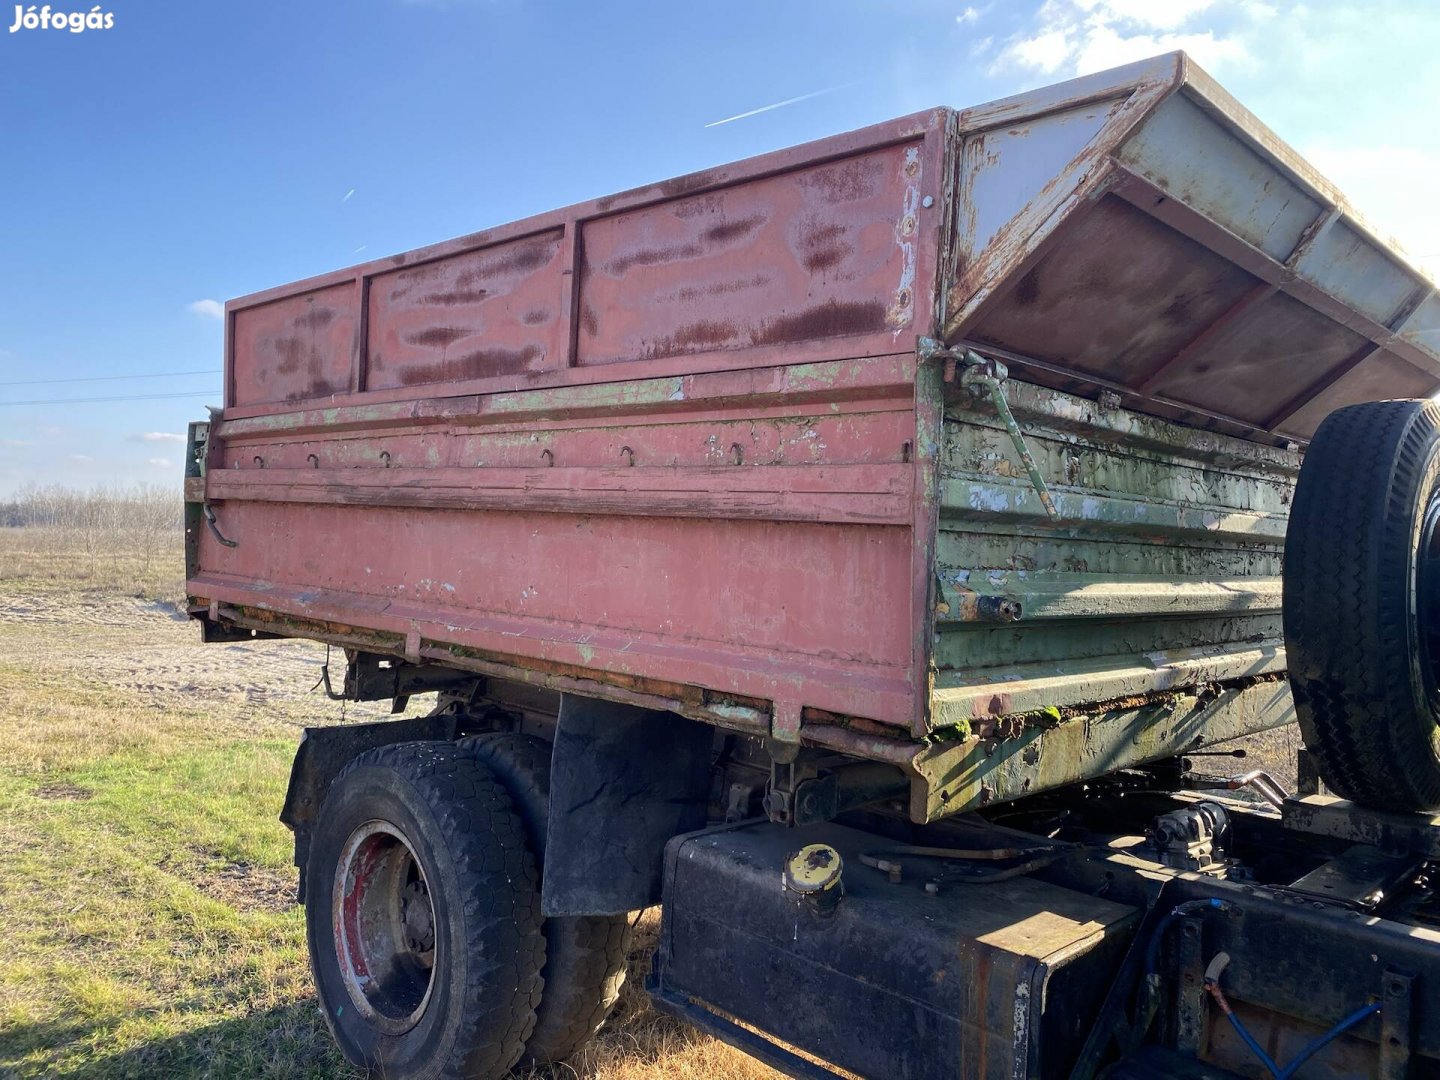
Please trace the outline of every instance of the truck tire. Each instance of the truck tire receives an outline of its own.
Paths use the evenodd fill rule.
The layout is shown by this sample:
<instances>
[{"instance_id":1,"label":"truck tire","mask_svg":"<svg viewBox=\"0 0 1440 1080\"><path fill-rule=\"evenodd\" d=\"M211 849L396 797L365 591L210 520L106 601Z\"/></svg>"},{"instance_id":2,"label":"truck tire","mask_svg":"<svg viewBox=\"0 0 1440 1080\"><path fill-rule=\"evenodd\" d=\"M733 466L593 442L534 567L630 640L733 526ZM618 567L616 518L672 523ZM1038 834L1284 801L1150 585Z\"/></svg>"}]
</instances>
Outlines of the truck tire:
<instances>
[{"instance_id":1,"label":"truck tire","mask_svg":"<svg viewBox=\"0 0 1440 1080\"><path fill-rule=\"evenodd\" d=\"M567 1060L598 1031L618 999L625 977L630 934L629 920L624 915L545 918L546 960L542 973L544 984L535 1027L525 1047L525 1060L537 1065ZM521 813L537 864L543 868L548 812L551 746L542 739L518 734L497 733L475 736L461 741L506 787Z\"/></svg>"},{"instance_id":2,"label":"truck tire","mask_svg":"<svg viewBox=\"0 0 1440 1080\"><path fill-rule=\"evenodd\" d=\"M537 870L526 843L523 823L504 787L478 760L449 743L424 742L384 746L355 757L334 779L318 817L308 859L307 939L318 996L326 1021L344 1056L355 1065L388 1078L435 1080L503 1076L520 1058L535 1021L544 957Z\"/></svg>"},{"instance_id":3,"label":"truck tire","mask_svg":"<svg viewBox=\"0 0 1440 1080\"><path fill-rule=\"evenodd\" d=\"M1378 809L1412 811L1440 806L1440 533L1440 406L1430 401L1394 400L1348 406L1332 413L1319 427L1305 456L1290 517L1285 548L1283 615L1290 680L1303 737L1327 785L1344 798Z\"/></svg>"}]
</instances>

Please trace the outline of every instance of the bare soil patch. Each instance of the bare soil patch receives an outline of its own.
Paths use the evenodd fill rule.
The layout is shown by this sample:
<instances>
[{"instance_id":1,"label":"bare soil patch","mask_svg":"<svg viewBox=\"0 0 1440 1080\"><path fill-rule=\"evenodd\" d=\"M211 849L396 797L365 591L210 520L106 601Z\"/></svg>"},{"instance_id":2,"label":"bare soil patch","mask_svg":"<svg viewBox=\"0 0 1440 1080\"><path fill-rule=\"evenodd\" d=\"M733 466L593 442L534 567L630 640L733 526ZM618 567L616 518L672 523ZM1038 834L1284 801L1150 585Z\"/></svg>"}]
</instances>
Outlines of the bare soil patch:
<instances>
[{"instance_id":1,"label":"bare soil patch","mask_svg":"<svg viewBox=\"0 0 1440 1080\"><path fill-rule=\"evenodd\" d=\"M59 781L42 785L31 792L35 797L50 800L81 801L93 798L93 791L68 782Z\"/></svg>"}]
</instances>

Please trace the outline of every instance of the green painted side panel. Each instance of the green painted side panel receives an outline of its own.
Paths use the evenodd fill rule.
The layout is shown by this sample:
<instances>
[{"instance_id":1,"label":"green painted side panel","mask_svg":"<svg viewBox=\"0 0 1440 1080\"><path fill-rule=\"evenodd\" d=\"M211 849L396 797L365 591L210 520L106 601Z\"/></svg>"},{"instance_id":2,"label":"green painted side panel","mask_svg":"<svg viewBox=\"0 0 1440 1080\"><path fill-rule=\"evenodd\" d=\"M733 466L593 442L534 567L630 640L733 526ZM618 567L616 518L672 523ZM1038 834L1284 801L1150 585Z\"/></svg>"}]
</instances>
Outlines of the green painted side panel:
<instances>
[{"instance_id":1,"label":"green painted side panel","mask_svg":"<svg viewBox=\"0 0 1440 1080\"><path fill-rule=\"evenodd\" d=\"M932 727L984 724L995 717L1277 673L1283 669L1279 579L1286 519L1299 463L1298 453L1178 425L1011 379L1005 383L1006 397L1054 499L1059 519L1049 518L991 402L952 385L947 396L940 474L940 520L936 547Z\"/></svg>"}]
</instances>

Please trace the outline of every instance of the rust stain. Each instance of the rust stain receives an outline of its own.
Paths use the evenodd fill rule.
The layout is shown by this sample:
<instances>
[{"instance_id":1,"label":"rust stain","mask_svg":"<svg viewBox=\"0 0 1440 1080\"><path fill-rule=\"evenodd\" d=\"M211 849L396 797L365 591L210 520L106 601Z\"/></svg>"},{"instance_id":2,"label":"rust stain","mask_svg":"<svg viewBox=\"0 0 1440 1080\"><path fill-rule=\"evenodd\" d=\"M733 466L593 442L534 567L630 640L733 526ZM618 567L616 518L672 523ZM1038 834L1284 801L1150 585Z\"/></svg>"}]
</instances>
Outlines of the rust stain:
<instances>
[{"instance_id":1,"label":"rust stain","mask_svg":"<svg viewBox=\"0 0 1440 1080\"><path fill-rule=\"evenodd\" d=\"M451 290L429 293L420 298L421 303L453 306L463 304L478 303L490 295L487 289L453 289Z\"/></svg>"},{"instance_id":2,"label":"rust stain","mask_svg":"<svg viewBox=\"0 0 1440 1080\"><path fill-rule=\"evenodd\" d=\"M724 244L751 234L764 223L765 219L762 215L756 214L735 221L723 222L706 230L703 235L705 241L715 244Z\"/></svg>"},{"instance_id":3,"label":"rust stain","mask_svg":"<svg viewBox=\"0 0 1440 1080\"><path fill-rule=\"evenodd\" d=\"M677 178L658 184L646 185L595 200L594 209L602 213L621 203L656 193L666 197L682 196L723 182L726 176L723 170L710 170Z\"/></svg>"},{"instance_id":4,"label":"rust stain","mask_svg":"<svg viewBox=\"0 0 1440 1080\"><path fill-rule=\"evenodd\" d=\"M663 265L681 260L699 258L705 254L705 250L699 243L690 243L673 245L663 248L645 249L615 258L605 265L604 271L612 277L622 277L636 266L647 266Z\"/></svg>"},{"instance_id":5,"label":"rust stain","mask_svg":"<svg viewBox=\"0 0 1440 1080\"><path fill-rule=\"evenodd\" d=\"M432 326L405 336L407 343L420 346L444 349L458 340L473 335L475 331L468 328L439 326Z\"/></svg>"},{"instance_id":6,"label":"rust stain","mask_svg":"<svg viewBox=\"0 0 1440 1080\"><path fill-rule=\"evenodd\" d=\"M857 159L799 174L796 179L800 186L818 191L826 202L833 203L860 201L875 196L884 181L885 166L881 161Z\"/></svg>"},{"instance_id":7,"label":"rust stain","mask_svg":"<svg viewBox=\"0 0 1440 1080\"><path fill-rule=\"evenodd\" d=\"M771 279L768 275L758 274L752 277L730 281L713 283L703 287L685 286L676 291L676 298L683 301L693 301L708 296L721 296L749 289L762 288L770 284Z\"/></svg>"},{"instance_id":8,"label":"rust stain","mask_svg":"<svg viewBox=\"0 0 1440 1080\"><path fill-rule=\"evenodd\" d=\"M655 349L663 355L668 355L678 350L699 346L720 346L735 339L738 334L732 325L712 320L704 320L683 327L672 336L656 344Z\"/></svg>"},{"instance_id":9,"label":"rust stain","mask_svg":"<svg viewBox=\"0 0 1440 1080\"><path fill-rule=\"evenodd\" d=\"M548 263L554 254L556 247L554 237L548 236L517 245L502 257L483 260L479 269L485 276L509 274L525 275Z\"/></svg>"},{"instance_id":10,"label":"rust stain","mask_svg":"<svg viewBox=\"0 0 1440 1080\"><path fill-rule=\"evenodd\" d=\"M725 199L722 194L716 193L691 198L680 201L675 204L671 212L678 219L684 220L709 214L723 214L725 209Z\"/></svg>"},{"instance_id":11,"label":"rust stain","mask_svg":"<svg viewBox=\"0 0 1440 1080\"><path fill-rule=\"evenodd\" d=\"M758 345L771 345L810 339L878 332L887 328L887 306L880 300L845 302L832 299L823 304L792 316L782 316L767 322L752 333L752 343Z\"/></svg>"},{"instance_id":12,"label":"rust stain","mask_svg":"<svg viewBox=\"0 0 1440 1080\"><path fill-rule=\"evenodd\" d=\"M335 312L328 308L316 308L294 319L293 324L297 327L315 330L322 329L330 324L336 316Z\"/></svg>"},{"instance_id":13,"label":"rust stain","mask_svg":"<svg viewBox=\"0 0 1440 1080\"><path fill-rule=\"evenodd\" d=\"M713 185L724 179L725 174L719 170L708 170L673 179L659 184L658 189L664 196L672 196L685 195Z\"/></svg>"},{"instance_id":14,"label":"rust stain","mask_svg":"<svg viewBox=\"0 0 1440 1080\"><path fill-rule=\"evenodd\" d=\"M840 263L854 252L854 245L846 241L847 229L839 223L810 228L800 245L802 262L806 269L813 273L828 269Z\"/></svg>"},{"instance_id":15,"label":"rust stain","mask_svg":"<svg viewBox=\"0 0 1440 1080\"><path fill-rule=\"evenodd\" d=\"M523 372L543 353L539 347L533 345L517 350L495 348L478 350L452 359L445 359L431 364L407 366L399 372L399 380L406 385L458 381Z\"/></svg>"},{"instance_id":16,"label":"rust stain","mask_svg":"<svg viewBox=\"0 0 1440 1080\"><path fill-rule=\"evenodd\" d=\"M593 306L586 304L582 308L580 318L581 324L586 333L592 336L598 335L599 331L598 315Z\"/></svg>"}]
</instances>

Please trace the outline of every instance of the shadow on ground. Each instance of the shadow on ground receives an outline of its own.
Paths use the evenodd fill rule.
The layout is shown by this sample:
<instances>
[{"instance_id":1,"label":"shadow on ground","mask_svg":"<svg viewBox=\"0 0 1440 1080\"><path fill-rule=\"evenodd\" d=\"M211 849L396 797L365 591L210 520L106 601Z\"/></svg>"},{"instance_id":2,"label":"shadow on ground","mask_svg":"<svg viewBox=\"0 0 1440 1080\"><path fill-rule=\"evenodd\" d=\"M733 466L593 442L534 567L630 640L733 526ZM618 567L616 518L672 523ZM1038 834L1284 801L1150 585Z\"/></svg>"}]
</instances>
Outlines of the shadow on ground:
<instances>
[{"instance_id":1,"label":"shadow on ground","mask_svg":"<svg viewBox=\"0 0 1440 1080\"><path fill-rule=\"evenodd\" d=\"M44 1077L62 1080L117 1080L121 1078L189 1077L200 1078L334 1078L358 1076L336 1052L313 1002L305 1001L226 1020L186 1033L148 1041L123 1050L111 1050L114 1030L110 1025L57 1022L14 1026L0 1033L0 1077Z\"/></svg>"}]
</instances>

